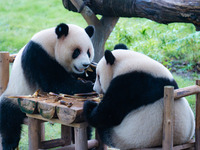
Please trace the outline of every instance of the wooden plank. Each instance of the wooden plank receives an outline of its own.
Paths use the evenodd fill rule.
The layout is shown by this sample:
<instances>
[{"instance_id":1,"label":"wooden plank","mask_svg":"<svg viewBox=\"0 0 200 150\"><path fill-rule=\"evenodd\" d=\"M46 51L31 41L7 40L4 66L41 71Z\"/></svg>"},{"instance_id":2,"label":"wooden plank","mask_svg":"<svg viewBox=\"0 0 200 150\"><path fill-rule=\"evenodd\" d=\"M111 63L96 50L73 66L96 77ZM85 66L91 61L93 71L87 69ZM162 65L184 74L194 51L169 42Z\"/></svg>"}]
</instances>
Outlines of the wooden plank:
<instances>
[{"instance_id":1,"label":"wooden plank","mask_svg":"<svg viewBox=\"0 0 200 150\"><path fill-rule=\"evenodd\" d=\"M61 139L55 139L46 141L42 141L41 144L40 149L48 149L57 147L62 146L64 146L65 142L64 140L60 138Z\"/></svg>"},{"instance_id":2,"label":"wooden plank","mask_svg":"<svg viewBox=\"0 0 200 150\"><path fill-rule=\"evenodd\" d=\"M46 121L53 123L57 123L72 127L83 127L87 125L87 123L85 122L78 123L66 124L66 122L62 122L61 120L53 118L54 119L47 119L42 117L41 115L37 114L27 114L26 113L27 117L29 117L41 120Z\"/></svg>"},{"instance_id":3,"label":"wooden plank","mask_svg":"<svg viewBox=\"0 0 200 150\"><path fill-rule=\"evenodd\" d=\"M56 108L56 113L58 117L61 121L67 123L65 124L69 124L79 122L84 121L84 119L82 115L83 110L82 106L83 108L83 102L81 105L81 103L79 104L75 106L75 105L69 108L65 106L61 105L57 105Z\"/></svg>"},{"instance_id":4,"label":"wooden plank","mask_svg":"<svg viewBox=\"0 0 200 150\"><path fill-rule=\"evenodd\" d=\"M162 148L137 148L135 149L129 149L132 150L162 150Z\"/></svg>"},{"instance_id":5,"label":"wooden plank","mask_svg":"<svg viewBox=\"0 0 200 150\"><path fill-rule=\"evenodd\" d=\"M53 118L54 116L55 118L56 112L56 104L52 103L42 102L44 101L38 101L38 110L42 117L49 119Z\"/></svg>"},{"instance_id":6,"label":"wooden plank","mask_svg":"<svg viewBox=\"0 0 200 150\"><path fill-rule=\"evenodd\" d=\"M164 89L164 110L163 127L163 140L162 142L163 150L172 150L173 148L173 123L174 107L174 87L170 86L165 86Z\"/></svg>"},{"instance_id":7,"label":"wooden plank","mask_svg":"<svg viewBox=\"0 0 200 150\"><path fill-rule=\"evenodd\" d=\"M200 92L200 86L196 85L192 85L194 86L189 86L187 87L174 90L174 99L179 99L179 98L187 96L198 93Z\"/></svg>"},{"instance_id":8,"label":"wooden plank","mask_svg":"<svg viewBox=\"0 0 200 150\"><path fill-rule=\"evenodd\" d=\"M196 140L195 145L195 149L198 150L200 149L200 92L196 94L196 121L195 136L195 142ZM200 80L197 80L196 83L196 85L200 86Z\"/></svg>"},{"instance_id":9,"label":"wooden plank","mask_svg":"<svg viewBox=\"0 0 200 150\"><path fill-rule=\"evenodd\" d=\"M9 53L7 52L0 52L0 95L4 92L7 86L9 79Z\"/></svg>"},{"instance_id":10,"label":"wooden plank","mask_svg":"<svg viewBox=\"0 0 200 150\"><path fill-rule=\"evenodd\" d=\"M173 150L178 150L187 149L194 148L195 142L195 140L191 140L191 141L185 144L179 145L173 147Z\"/></svg>"},{"instance_id":11,"label":"wooden plank","mask_svg":"<svg viewBox=\"0 0 200 150\"><path fill-rule=\"evenodd\" d=\"M37 101L31 99L25 98L18 98L18 103L20 108L22 112L29 114L37 114L38 113L37 108Z\"/></svg>"},{"instance_id":12,"label":"wooden plank","mask_svg":"<svg viewBox=\"0 0 200 150\"><path fill-rule=\"evenodd\" d=\"M86 143L88 143L87 146L88 144L88 149L91 149L98 146L98 141L94 139L92 140L90 140ZM75 144L73 144L59 148L55 149L58 150L75 150Z\"/></svg>"}]
</instances>

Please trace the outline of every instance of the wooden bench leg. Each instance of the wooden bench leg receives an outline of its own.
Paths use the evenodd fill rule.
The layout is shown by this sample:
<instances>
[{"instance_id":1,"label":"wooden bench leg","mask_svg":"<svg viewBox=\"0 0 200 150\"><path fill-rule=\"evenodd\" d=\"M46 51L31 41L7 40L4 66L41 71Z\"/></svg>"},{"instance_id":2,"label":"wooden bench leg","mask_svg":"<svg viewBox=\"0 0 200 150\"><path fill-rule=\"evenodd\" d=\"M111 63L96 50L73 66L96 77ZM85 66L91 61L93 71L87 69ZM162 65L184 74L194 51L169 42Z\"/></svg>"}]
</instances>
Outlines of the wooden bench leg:
<instances>
[{"instance_id":1,"label":"wooden bench leg","mask_svg":"<svg viewBox=\"0 0 200 150\"><path fill-rule=\"evenodd\" d=\"M63 125L61 125L61 140L62 138L65 142L65 145L63 146L70 145L71 144L72 138L71 129L72 131L71 127Z\"/></svg>"},{"instance_id":2,"label":"wooden bench leg","mask_svg":"<svg viewBox=\"0 0 200 150\"><path fill-rule=\"evenodd\" d=\"M35 150L39 149L41 142L41 141L45 139L44 134L45 130L44 132L44 123L42 123L42 121L32 118L29 117L28 120L29 118L28 126L28 130L29 146L29 150Z\"/></svg>"},{"instance_id":3,"label":"wooden bench leg","mask_svg":"<svg viewBox=\"0 0 200 150\"><path fill-rule=\"evenodd\" d=\"M87 143L87 130L86 132L87 126L84 127L76 127L74 128L75 136L75 150L87 150L87 146L88 148Z\"/></svg>"}]
</instances>

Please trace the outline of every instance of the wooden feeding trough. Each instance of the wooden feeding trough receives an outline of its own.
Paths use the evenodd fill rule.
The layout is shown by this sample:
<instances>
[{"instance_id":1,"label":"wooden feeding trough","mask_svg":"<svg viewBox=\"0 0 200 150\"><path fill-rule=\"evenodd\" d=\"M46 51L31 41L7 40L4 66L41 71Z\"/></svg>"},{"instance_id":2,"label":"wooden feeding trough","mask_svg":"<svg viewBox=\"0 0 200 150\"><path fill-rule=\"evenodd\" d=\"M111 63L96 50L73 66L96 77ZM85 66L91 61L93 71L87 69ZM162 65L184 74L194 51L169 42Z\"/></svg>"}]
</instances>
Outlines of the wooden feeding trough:
<instances>
[{"instance_id":1,"label":"wooden feeding trough","mask_svg":"<svg viewBox=\"0 0 200 150\"><path fill-rule=\"evenodd\" d=\"M57 150L66 149L87 150L88 148L99 147L100 150L104 147L100 140L96 134L96 139L87 141L86 132L87 124L84 120L82 112L83 112L83 103L88 100L91 101L100 102L102 96L94 92L90 93L78 94L73 95L61 94L56 94L51 92L49 93L41 93L37 90L33 95L27 96L11 96L7 98L17 98L20 109L26 114L29 120L29 150L42 149L51 148L61 146L63 147ZM61 130L61 139L57 139L46 141L45 142L44 137L41 136L43 131L41 123L47 121L54 123L58 123L62 125ZM75 128L74 129L74 135L72 135L71 131L71 127ZM73 141L73 136L75 139L75 144L70 143Z\"/></svg>"},{"instance_id":2,"label":"wooden feeding trough","mask_svg":"<svg viewBox=\"0 0 200 150\"><path fill-rule=\"evenodd\" d=\"M75 123L84 121L82 114L83 110L83 105L84 101L89 100L97 102L101 101L100 100L100 98L98 94L94 92L92 93L77 94L73 95L61 94L56 94L51 92L49 93L45 93L39 94L41 93L37 92L31 96L12 96L12 98L18 98L18 101L20 108L24 113L29 114L40 114L43 118L48 119L58 119L67 124Z\"/></svg>"}]
</instances>

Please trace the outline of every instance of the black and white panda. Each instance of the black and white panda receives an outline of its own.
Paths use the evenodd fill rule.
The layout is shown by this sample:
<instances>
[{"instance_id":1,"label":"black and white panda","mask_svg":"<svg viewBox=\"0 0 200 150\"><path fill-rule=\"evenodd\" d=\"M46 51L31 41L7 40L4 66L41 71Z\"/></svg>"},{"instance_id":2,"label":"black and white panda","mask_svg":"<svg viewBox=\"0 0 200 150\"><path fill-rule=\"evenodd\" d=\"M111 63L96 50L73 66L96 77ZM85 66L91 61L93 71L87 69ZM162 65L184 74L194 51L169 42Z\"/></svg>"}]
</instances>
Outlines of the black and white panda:
<instances>
[{"instance_id":1,"label":"black and white panda","mask_svg":"<svg viewBox=\"0 0 200 150\"><path fill-rule=\"evenodd\" d=\"M96 72L96 80L94 85L94 89L96 92L105 94L102 100L99 104L87 100L84 104L84 115L89 124L96 128L103 142L108 145L116 148L123 149L141 148L159 146L162 144L163 105L164 86L169 85L174 86L176 90L178 86L169 70L161 64L145 55L140 53L128 50L121 50L105 51L105 55L97 65ZM174 135L174 145L188 142L193 136L195 127L194 116L192 111L186 99L182 98L175 101L175 112Z\"/></svg>"},{"instance_id":2,"label":"black and white panda","mask_svg":"<svg viewBox=\"0 0 200 150\"><path fill-rule=\"evenodd\" d=\"M71 94L78 93L89 92L93 91L93 82L83 82L79 80L72 75L77 74L82 74L86 68L90 65L94 57L94 49L91 40L92 35L94 34L94 30L93 26L89 26L84 29L75 25L61 23L56 27L44 30L41 31L33 36L29 43L24 46L19 52L14 62L11 73L9 82L7 88L0 98L0 133L1 133L3 149L6 150L10 150L16 148L20 139L21 129L21 125L25 117L25 114L21 112L17 104L14 100L6 98L5 96L24 95L29 95L34 93L38 89L45 92L50 92Z\"/></svg>"}]
</instances>

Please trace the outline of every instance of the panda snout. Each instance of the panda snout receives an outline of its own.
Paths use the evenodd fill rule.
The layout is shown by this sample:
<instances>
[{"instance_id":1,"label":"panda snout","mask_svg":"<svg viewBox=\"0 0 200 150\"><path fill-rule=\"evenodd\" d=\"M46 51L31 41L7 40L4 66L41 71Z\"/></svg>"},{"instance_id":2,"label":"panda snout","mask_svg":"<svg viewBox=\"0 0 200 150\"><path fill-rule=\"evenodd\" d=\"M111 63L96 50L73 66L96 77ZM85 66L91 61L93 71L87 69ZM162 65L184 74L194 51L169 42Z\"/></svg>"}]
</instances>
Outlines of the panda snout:
<instances>
[{"instance_id":1,"label":"panda snout","mask_svg":"<svg viewBox=\"0 0 200 150\"><path fill-rule=\"evenodd\" d=\"M87 68L90 64L83 64L82 63L83 67Z\"/></svg>"}]
</instances>

